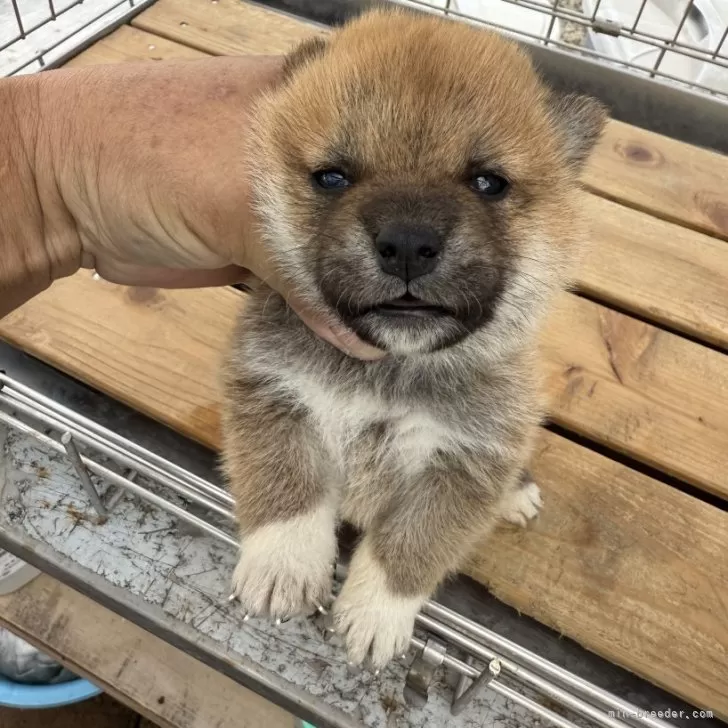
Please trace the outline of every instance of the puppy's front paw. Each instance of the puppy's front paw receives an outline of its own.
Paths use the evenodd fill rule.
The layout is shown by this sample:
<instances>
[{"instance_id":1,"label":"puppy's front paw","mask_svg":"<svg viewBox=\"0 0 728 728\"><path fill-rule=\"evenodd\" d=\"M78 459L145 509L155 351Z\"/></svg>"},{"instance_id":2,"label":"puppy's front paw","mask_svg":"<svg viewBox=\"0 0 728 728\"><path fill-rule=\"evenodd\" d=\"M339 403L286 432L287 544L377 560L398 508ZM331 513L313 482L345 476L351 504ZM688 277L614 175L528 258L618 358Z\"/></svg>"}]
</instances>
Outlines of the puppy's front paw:
<instances>
[{"instance_id":1,"label":"puppy's front paw","mask_svg":"<svg viewBox=\"0 0 728 728\"><path fill-rule=\"evenodd\" d=\"M526 526L528 521L534 519L538 514L543 504L540 489L536 483L532 481L528 481L523 483L514 491L506 496L502 502L500 508L500 514L503 519L511 523L524 527Z\"/></svg>"},{"instance_id":2,"label":"puppy's front paw","mask_svg":"<svg viewBox=\"0 0 728 728\"><path fill-rule=\"evenodd\" d=\"M240 558L234 572L232 583L233 596L238 599L245 613L251 616L267 616L279 620L303 614L309 614L328 602L331 591L332 565L336 555L335 527L333 521L323 523L311 515L264 526L254 531L243 539ZM318 523L320 529L315 528L314 521Z\"/></svg>"},{"instance_id":3,"label":"puppy's front paw","mask_svg":"<svg viewBox=\"0 0 728 728\"><path fill-rule=\"evenodd\" d=\"M359 665L368 660L374 669L380 669L391 660L407 651L414 627L415 618L425 597L406 597L392 593L387 584L386 576L380 566L367 554L363 544L355 556L347 579L333 607L334 630L344 638L349 661Z\"/></svg>"}]
</instances>

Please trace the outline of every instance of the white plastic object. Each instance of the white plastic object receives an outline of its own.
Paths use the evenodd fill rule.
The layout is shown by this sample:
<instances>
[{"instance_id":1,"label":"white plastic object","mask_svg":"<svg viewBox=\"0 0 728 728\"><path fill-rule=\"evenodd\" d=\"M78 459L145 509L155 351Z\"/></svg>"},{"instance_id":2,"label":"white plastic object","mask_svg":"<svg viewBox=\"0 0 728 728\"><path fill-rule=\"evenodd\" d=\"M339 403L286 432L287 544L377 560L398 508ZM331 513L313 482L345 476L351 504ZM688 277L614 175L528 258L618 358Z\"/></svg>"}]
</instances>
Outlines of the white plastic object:
<instances>
[{"instance_id":1,"label":"white plastic object","mask_svg":"<svg viewBox=\"0 0 728 728\"><path fill-rule=\"evenodd\" d=\"M728 24L728 0L694 0L677 40L713 53L716 49ZM696 83L718 92L728 93L728 68L672 51L666 51L658 70L675 78L688 83ZM589 29L588 35L589 43L593 49L611 58L651 71L660 55L661 48L634 39L627 34L615 37ZM666 39L673 39L689 0L648 0L638 23L636 30ZM602 0L598 10L598 19L611 21L619 24L628 31L632 28L641 4L635 0ZM596 6L596 0L583 0L584 14L591 16ZM720 52L728 56L728 39Z\"/></svg>"},{"instance_id":2,"label":"white plastic object","mask_svg":"<svg viewBox=\"0 0 728 728\"><path fill-rule=\"evenodd\" d=\"M532 37L527 40L544 39L549 35L549 28L553 20L550 36L551 39L560 40L561 22L559 18L553 19L550 13L554 4L549 0L531 0L533 4L542 5L547 13L527 7L502 0L452 0L448 6L447 0L427 0L427 5L431 6L433 12L440 14L447 8L487 23L499 26L497 30L517 36L522 33ZM401 4L428 11L424 4L405 0L399 0Z\"/></svg>"},{"instance_id":3,"label":"white plastic object","mask_svg":"<svg viewBox=\"0 0 728 728\"><path fill-rule=\"evenodd\" d=\"M0 550L0 596L8 594L20 588L31 581L42 572L16 557L8 552Z\"/></svg>"}]
</instances>

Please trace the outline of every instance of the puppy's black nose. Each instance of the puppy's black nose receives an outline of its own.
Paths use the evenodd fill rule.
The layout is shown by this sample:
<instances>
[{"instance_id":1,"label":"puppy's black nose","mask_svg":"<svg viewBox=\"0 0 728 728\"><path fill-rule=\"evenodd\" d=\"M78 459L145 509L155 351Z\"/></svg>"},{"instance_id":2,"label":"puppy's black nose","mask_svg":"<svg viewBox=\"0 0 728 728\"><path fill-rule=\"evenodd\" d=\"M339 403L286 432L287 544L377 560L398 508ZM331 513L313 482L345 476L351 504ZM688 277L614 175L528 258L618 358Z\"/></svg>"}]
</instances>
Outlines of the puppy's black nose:
<instances>
[{"instance_id":1,"label":"puppy's black nose","mask_svg":"<svg viewBox=\"0 0 728 728\"><path fill-rule=\"evenodd\" d=\"M396 276L407 282L433 271L438 264L442 245L440 238L436 231L430 226L407 223L389 223L384 226L376 236L375 246L380 267L385 273Z\"/></svg>"}]
</instances>

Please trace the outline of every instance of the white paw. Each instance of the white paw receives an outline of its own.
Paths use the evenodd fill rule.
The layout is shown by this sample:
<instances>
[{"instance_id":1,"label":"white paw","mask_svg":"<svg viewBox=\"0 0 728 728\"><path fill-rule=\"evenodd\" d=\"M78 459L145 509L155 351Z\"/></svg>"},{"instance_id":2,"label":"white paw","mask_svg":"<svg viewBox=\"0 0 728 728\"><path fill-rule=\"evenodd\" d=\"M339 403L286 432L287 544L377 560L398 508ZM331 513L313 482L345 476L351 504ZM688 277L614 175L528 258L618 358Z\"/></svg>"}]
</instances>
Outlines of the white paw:
<instances>
[{"instance_id":1,"label":"white paw","mask_svg":"<svg viewBox=\"0 0 728 728\"><path fill-rule=\"evenodd\" d=\"M503 519L511 523L524 527L526 526L528 521L534 519L538 514L543 504L540 489L535 482L527 482L511 493L502 501L500 509L500 514Z\"/></svg>"},{"instance_id":2,"label":"white paw","mask_svg":"<svg viewBox=\"0 0 728 728\"><path fill-rule=\"evenodd\" d=\"M367 661L376 671L395 658L407 652L414 628L414 621L425 597L406 597L391 593L387 585L385 576L381 568L365 554L358 551L354 558L348 577L333 607L333 619L334 629L344 640L349 661L358 665Z\"/></svg>"},{"instance_id":3,"label":"white paw","mask_svg":"<svg viewBox=\"0 0 728 728\"><path fill-rule=\"evenodd\" d=\"M268 616L274 619L283 619L304 614L311 614L319 607L327 604L331 595L332 564L336 556L335 525L330 513L317 512L313 514L294 518L288 521L267 525L255 530L243 539L240 558L234 572L232 583L232 594L240 603L243 611L250 616Z\"/></svg>"}]
</instances>

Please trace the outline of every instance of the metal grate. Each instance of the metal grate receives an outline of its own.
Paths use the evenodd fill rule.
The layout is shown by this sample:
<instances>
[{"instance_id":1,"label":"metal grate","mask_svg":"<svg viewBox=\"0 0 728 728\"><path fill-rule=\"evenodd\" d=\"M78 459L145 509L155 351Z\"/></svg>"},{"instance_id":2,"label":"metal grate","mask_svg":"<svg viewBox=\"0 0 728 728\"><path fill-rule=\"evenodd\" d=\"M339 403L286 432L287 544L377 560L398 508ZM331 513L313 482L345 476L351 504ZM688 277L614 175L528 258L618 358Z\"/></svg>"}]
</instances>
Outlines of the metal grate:
<instances>
[{"instance_id":1,"label":"metal grate","mask_svg":"<svg viewBox=\"0 0 728 728\"><path fill-rule=\"evenodd\" d=\"M61 63L66 58L128 20L156 0L0 0L0 76L9 76L37 71Z\"/></svg>"},{"instance_id":2,"label":"metal grate","mask_svg":"<svg viewBox=\"0 0 728 728\"><path fill-rule=\"evenodd\" d=\"M583 55L599 61L618 65L635 73L681 85L728 100L728 0L394 0L400 4L440 13L474 23L487 25L525 41Z\"/></svg>"},{"instance_id":3,"label":"metal grate","mask_svg":"<svg viewBox=\"0 0 728 728\"><path fill-rule=\"evenodd\" d=\"M421 705L438 670L447 667L461 678L452 696L451 712L457 716L481 690L491 690L537 715L545 724L568 728L581 728L585 725L603 728L667 728L671 725L507 639L436 602L428 600L416 620L418 630L410 644L412 659L404 688L409 704ZM52 451L66 454L102 523L113 527L114 508L125 491L129 492L235 550L239 544L233 534L232 498L226 491L0 373L0 423L35 438ZM113 486L101 498L89 474ZM331 631L329 614L317 615L324 634ZM340 586L347 572L340 563L335 570L335 583ZM179 496L203 515L196 515L178 504Z\"/></svg>"}]
</instances>

